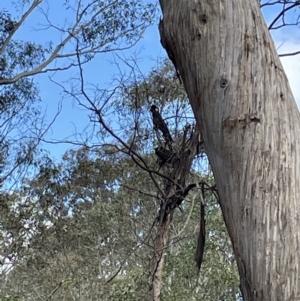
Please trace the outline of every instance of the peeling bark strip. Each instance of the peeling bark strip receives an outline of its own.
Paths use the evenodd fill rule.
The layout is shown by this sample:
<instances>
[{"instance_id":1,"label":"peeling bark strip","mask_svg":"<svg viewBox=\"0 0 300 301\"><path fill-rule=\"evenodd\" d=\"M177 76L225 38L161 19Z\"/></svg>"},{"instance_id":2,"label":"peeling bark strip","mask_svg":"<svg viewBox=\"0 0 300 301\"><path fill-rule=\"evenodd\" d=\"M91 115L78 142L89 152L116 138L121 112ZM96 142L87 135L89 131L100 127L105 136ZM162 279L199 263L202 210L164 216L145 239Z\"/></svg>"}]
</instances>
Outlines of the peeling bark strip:
<instances>
[{"instance_id":1,"label":"peeling bark strip","mask_svg":"<svg viewBox=\"0 0 300 301\"><path fill-rule=\"evenodd\" d=\"M299 182L300 176L299 166L300 156L300 123L299 112L294 100L273 43L264 21L257 1L249 0L171 0L160 0L163 13L161 26L162 41L169 47L186 89L199 126L202 130L206 149L214 174L220 197L220 202L227 227L233 244L241 279L241 289L245 300L266 301L300 300L299 266L300 262L300 186Z\"/></svg>"},{"instance_id":2,"label":"peeling bark strip","mask_svg":"<svg viewBox=\"0 0 300 301\"><path fill-rule=\"evenodd\" d=\"M205 223L206 223L205 218L205 207L203 203L201 203L200 208L200 226L198 238L197 242L197 246L195 259L198 270L199 272L203 261L204 249L206 236ZM204 188L202 188L202 191L204 191Z\"/></svg>"}]
</instances>

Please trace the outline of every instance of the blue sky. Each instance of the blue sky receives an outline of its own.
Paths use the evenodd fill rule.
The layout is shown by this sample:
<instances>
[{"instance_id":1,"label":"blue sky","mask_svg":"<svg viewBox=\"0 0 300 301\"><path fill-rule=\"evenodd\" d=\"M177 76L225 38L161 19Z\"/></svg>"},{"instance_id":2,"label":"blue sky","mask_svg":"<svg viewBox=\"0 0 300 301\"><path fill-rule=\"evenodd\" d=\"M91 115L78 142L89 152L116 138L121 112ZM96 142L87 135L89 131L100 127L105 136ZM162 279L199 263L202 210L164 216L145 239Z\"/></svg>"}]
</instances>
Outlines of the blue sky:
<instances>
[{"instance_id":1,"label":"blue sky","mask_svg":"<svg viewBox=\"0 0 300 301\"><path fill-rule=\"evenodd\" d=\"M81 132L89 122L86 111L79 109L77 104L69 98L63 98L62 89L49 79L50 74L42 74L35 77L35 81L39 84L42 101L41 106L47 112L46 117L49 122L56 113L60 102L63 100L62 110L55 123L52 127L47 136L47 140L56 139L61 139L72 136L76 132ZM140 69L145 73L155 66L158 58L166 55L161 45L157 25L154 25L146 30L144 38L131 49L120 53L123 57L138 56ZM118 69L109 62L113 59L113 54L100 54L91 62L84 66L84 73L86 82L96 84L103 88L107 87L111 82L113 77L118 76ZM17 38L34 41L42 44L50 40L56 42L60 41L60 37L54 30L36 31L35 29L41 24L45 24L45 20L40 11L35 11L28 19L25 24L18 33ZM300 49L300 29L296 27L289 27L279 31L274 31L274 37L276 45L281 46L278 53L295 51ZM287 57L282 60L285 69L289 78L294 95L298 103L300 102L299 80L300 76L300 56ZM54 24L61 24L66 21L71 20L75 17L70 10L60 9L61 5L55 6L50 4L48 13L51 20ZM52 157L58 158L72 145L57 144L53 145L49 144L42 145L50 151ZM75 69L55 74L52 78L59 83L63 83L68 87L68 80L76 75L78 70ZM278 13L275 6L264 10L265 16L268 24ZM2 1L0 8L4 7L12 13L12 8L9 1ZM45 9L47 8L47 2L41 6Z\"/></svg>"},{"instance_id":2,"label":"blue sky","mask_svg":"<svg viewBox=\"0 0 300 301\"><path fill-rule=\"evenodd\" d=\"M78 73L78 69L74 69L56 73L55 75L48 73L35 76L35 82L39 85L42 102L41 105L43 110L46 111L46 119L49 123L57 112L61 101L63 101L62 110L47 135L47 140L58 140L73 136L75 132L81 133L89 123L88 112L78 108L78 104L63 93L61 88L50 80L50 75L57 82L62 83L67 88L72 84L69 77L75 77ZM154 66L158 57L163 57L165 53L159 42L159 36L157 26L153 26L146 31L142 40L129 50L116 52L123 57L138 57L139 65L142 71L146 73ZM118 68L110 62L117 58L111 53L99 55L89 63L84 65L84 75L86 83L92 83L102 88L106 88L111 83L113 78L118 76ZM43 44L52 41L55 43L59 42L61 38L55 30L51 29L37 31L36 28L43 28L42 24L47 24L43 15L40 11L35 10L28 18L24 24L17 33L16 38L33 41ZM57 24L62 24L74 19L74 15L70 10L60 9L60 5L56 7L51 4L48 6L46 2L40 6L46 11L52 23ZM50 151L51 155L58 158L68 149L73 145L65 144L45 144L44 142L43 146ZM10 2L0 3L0 8L3 7L15 15Z\"/></svg>"}]
</instances>

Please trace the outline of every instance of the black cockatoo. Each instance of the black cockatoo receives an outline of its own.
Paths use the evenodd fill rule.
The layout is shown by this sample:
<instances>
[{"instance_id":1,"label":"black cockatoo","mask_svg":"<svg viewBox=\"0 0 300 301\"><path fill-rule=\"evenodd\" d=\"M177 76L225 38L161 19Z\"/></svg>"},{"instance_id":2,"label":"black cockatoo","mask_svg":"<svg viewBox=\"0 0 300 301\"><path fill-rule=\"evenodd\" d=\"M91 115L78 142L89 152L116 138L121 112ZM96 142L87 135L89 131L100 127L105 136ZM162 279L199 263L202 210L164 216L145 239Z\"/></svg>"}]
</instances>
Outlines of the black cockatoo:
<instances>
[{"instance_id":1,"label":"black cockatoo","mask_svg":"<svg viewBox=\"0 0 300 301\"><path fill-rule=\"evenodd\" d=\"M170 150L167 149L163 147L158 147L156 148L155 149L155 154L157 155L160 167L161 167L167 163L172 163L174 157L174 153Z\"/></svg>"},{"instance_id":2,"label":"black cockatoo","mask_svg":"<svg viewBox=\"0 0 300 301\"><path fill-rule=\"evenodd\" d=\"M160 130L162 133L167 144L171 143L173 140L171 136L168 128L159 111L158 107L154 105L152 105L150 109L150 110L152 113L154 129L156 130Z\"/></svg>"}]
</instances>

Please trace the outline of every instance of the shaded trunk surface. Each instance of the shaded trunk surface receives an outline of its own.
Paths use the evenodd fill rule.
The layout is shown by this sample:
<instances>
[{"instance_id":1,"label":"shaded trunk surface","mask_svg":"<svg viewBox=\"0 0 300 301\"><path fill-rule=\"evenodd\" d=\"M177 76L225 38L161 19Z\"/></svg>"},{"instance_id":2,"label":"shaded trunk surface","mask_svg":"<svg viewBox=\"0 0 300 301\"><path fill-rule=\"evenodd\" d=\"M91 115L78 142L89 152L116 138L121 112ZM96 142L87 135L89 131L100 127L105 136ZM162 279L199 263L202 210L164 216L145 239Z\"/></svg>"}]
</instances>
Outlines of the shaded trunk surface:
<instances>
[{"instance_id":1,"label":"shaded trunk surface","mask_svg":"<svg viewBox=\"0 0 300 301\"><path fill-rule=\"evenodd\" d=\"M291 92L287 79L264 21L257 1L249 0L193 0L160 0L163 13L163 20L160 27L163 45L168 48L168 52L180 73L192 105L199 126L202 132L206 150L213 170L220 197L220 203L229 234L232 241L241 279L241 288L245 300L273 301L300 300L299 288L300 204L299 164L300 160L300 128L299 112Z\"/></svg>"},{"instance_id":2,"label":"shaded trunk surface","mask_svg":"<svg viewBox=\"0 0 300 301\"><path fill-rule=\"evenodd\" d=\"M154 269L152 273L152 283L150 291L150 301L159 301L160 299L162 283L164 263L164 254L168 246L168 238L170 222L170 214L159 226L154 241Z\"/></svg>"}]
</instances>

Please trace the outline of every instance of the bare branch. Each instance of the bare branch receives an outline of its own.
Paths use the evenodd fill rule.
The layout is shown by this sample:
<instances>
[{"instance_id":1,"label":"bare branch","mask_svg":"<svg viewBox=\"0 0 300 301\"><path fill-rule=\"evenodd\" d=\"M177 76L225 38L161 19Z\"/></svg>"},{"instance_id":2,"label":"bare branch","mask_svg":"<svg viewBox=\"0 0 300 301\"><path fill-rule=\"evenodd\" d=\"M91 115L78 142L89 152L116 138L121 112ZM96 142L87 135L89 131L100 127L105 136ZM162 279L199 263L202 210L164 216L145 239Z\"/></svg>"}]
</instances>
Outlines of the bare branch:
<instances>
[{"instance_id":1,"label":"bare branch","mask_svg":"<svg viewBox=\"0 0 300 301\"><path fill-rule=\"evenodd\" d=\"M82 56L88 54L94 55L100 53L112 52L112 51L129 49L137 43L141 36L136 37L130 45L123 47L116 47L103 49L104 46L118 40L123 36L128 34L133 30L132 28L123 31L112 37L108 37L95 46L80 49L79 47L75 52L63 53L64 47L69 43L71 39L75 39L86 28L92 25L97 17L106 10L118 3L118 0L116 0L96 10L90 17L88 21L81 24L86 12L91 6L98 1L94 1L89 4L79 14L79 6L77 12L76 21L70 30L64 30L52 24L48 18L47 13L43 13L52 28L68 34L59 44L58 43L48 58L37 67L32 70L22 72L11 78L0 77L0 85L6 85L14 83L22 78L36 75L36 74L49 72L66 70L78 64L74 63L71 63L64 67L50 68L44 69L57 59L76 57L78 54ZM10 34L0 49L0 54L3 53L13 35L32 11L43 1L41 0L35 0L30 8L22 17L18 24ZM133 29L140 29L142 30L146 23L141 23ZM81 65L85 62L81 61Z\"/></svg>"},{"instance_id":2,"label":"bare branch","mask_svg":"<svg viewBox=\"0 0 300 301\"><path fill-rule=\"evenodd\" d=\"M300 51L295 51L297 52L283 54L279 54L279 58L280 57L292 56L300 54Z\"/></svg>"},{"instance_id":3,"label":"bare branch","mask_svg":"<svg viewBox=\"0 0 300 301\"><path fill-rule=\"evenodd\" d=\"M21 17L20 21L16 23L13 29L10 33L6 39L3 43L3 44L0 49L0 55L3 54L4 51L8 44L12 38L13 36L24 22L27 18L38 5L42 3L43 0L34 0L34 1L31 6L25 14ZM0 83L1 85L1 81Z\"/></svg>"},{"instance_id":4,"label":"bare branch","mask_svg":"<svg viewBox=\"0 0 300 301\"><path fill-rule=\"evenodd\" d=\"M279 1L275 1L273 2L269 1L265 3L260 5L261 8L267 6L269 6L283 3L282 0L277 0Z\"/></svg>"},{"instance_id":5,"label":"bare branch","mask_svg":"<svg viewBox=\"0 0 300 301\"><path fill-rule=\"evenodd\" d=\"M268 28L269 30L274 29L273 27L278 20L283 16L284 16L285 12L286 12L295 7L300 5L300 1L296 1L296 2L288 7L283 9L273 21L269 26Z\"/></svg>"}]
</instances>

